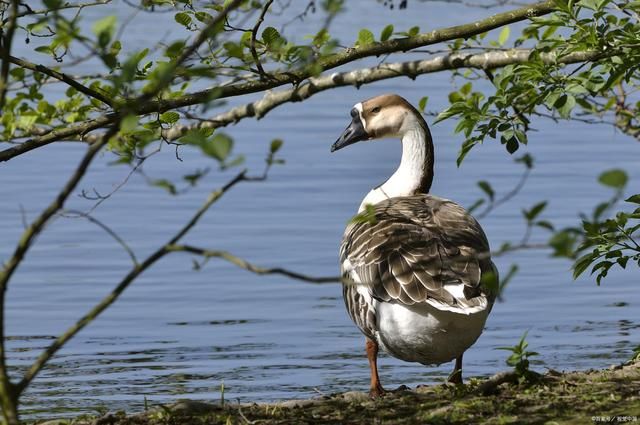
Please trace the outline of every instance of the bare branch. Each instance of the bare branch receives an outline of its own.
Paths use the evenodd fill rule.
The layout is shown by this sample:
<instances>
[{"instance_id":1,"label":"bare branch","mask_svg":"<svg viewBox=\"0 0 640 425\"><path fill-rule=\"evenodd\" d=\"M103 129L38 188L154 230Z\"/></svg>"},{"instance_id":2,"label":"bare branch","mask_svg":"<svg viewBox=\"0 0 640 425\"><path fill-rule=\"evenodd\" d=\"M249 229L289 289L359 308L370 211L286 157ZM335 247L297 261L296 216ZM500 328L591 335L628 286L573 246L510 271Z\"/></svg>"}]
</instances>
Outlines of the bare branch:
<instances>
[{"instance_id":1,"label":"bare branch","mask_svg":"<svg viewBox=\"0 0 640 425\"><path fill-rule=\"evenodd\" d=\"M195 226L204 213L227 192L238 183L246 180L246 170L243 170L222 187L212 192L203 204L186 224L167 242L146 258L142 263L135 265L113 290L97 304L84 316L51 343L28 369L21 380L16 386L18 392L22 392L41 370L53 355L67 342L117 300L119 296L123 293L136 278L171 251L169 247L174 245Z\"/></svg>"},{"instance_id":2,"label":"bare branch","mask_svg":"<svg viewBox=\"0 0 640 425\"><path fill-rule=\"evenodd\" d=\"M193 227L208 208L233 186L244 179L246 171L243 171L219 190L213 192L188 223L166 244L161 247L148 257L143 263L135 265L115 289L85 315L60 336L40 355L26 372L20 382L11 387L17 396L22 393L29 384L57 351L118 298L121 293L144 271L169 252L165 246L174 244ZM42 229L51 216L61 209L66 199L84 174L95 155L109 140L118 131L120 123L128 111L124 110L115 114L114 124L98 143L90 145L89 150L74 173L71 178L51 205L45 209L32 225L26 230L18 244L15 252L0 274L0 309L4 306L4 297L9 279L21 261L34 238ZM213 19L176 61L159 79L160 83L146 93L138 97L131 103L134 107L144 103L163 89L170 82L170 75L174 69L180 66L207 38L212 28L225 18L229 12L238 6L243 0L233 0ZM0 330L4 327L4 312L0 311ZM4 359L4 351L0 359Z\"/></svg>"},{"instance_id":3,"label":"bare branch","mask_svg":"<svg viewBox=\"0 0 640 425\"><path fill-rule=\"evenodd\" d=\"M51 217L57 213L63 206L67 199L84 175L95 156L106 143L109 137L117 132L117 127L105 134L101 142L92 144L89 148L72 175L56 197L29 226L22 234L13 254L10 258L4 265L0 275L0 292L4 292L11 277L29 249L31 245L37 236L42 230Z\"/></svg>"},{"instance_id":4,"label":"bare branch","mask_svg":"<svg viewBox=\"0 0 640 425\"><path fill-rule=\"evenodd\" d=\"M226 251L205 249L187 245L171 245L167 247L171 252L185 252L202 256L206 258L220 258L250 272L261 275L277 274L286 276L293 279L311 283L338 283L344 280L339 276L318 277L306 275L279 267L273 268L266 268L255 265Z\"/></svg>"},{"instance_id":5,"label":"bare branch","mask_svg":"<svg viewBox=\"0 0 640 425\"><path fill-rule=\"evenodd\" d=\"M475 216L476 220L481 220L498 207L511 199L521 191L525 184L531 172L531 168L526 167L520 179L514 188L508 192L503 196L497 200L490 202L484 210Z\"/></svg>"},{"instance_id":6,"label":"bare branch","mask_svg":"<svg viewBox=\"0 0 640 425\"><path fill-rule=\"evenodd\" d=\"M113 101L106 96L80 83L67 74L59 72L40 64L35 64L31 62L8 55L8 60L12 63L20 67L45 74L55 79L65 83L88 96L96 99L104 103L109 106L113 106ZM3 55L7 52L0 46L0 55Z\"/></svg>"},{"instance_id":7,"label":"bare branch","mask_svg":"<svg viewBox=\"0 0 640 425\"><path fill-rule=\"evenodd\" d=\"M134 252L122 238L112 229L101 221L92 216L88 213L76 210L65 210L60 213L61 216L69 218L75 218L80 217L85 219L101 228L115 240L125 251L129 255L135 267L139 264L136 257Z\"/></svg>"},{"instance_id":8,"label":"bare branch","mask_svg":"<svg viewBox=\"0 0 640 425\"><path fill-rule=\"evenodd\" d=\"M8 25L4 25L0 26L0 39L2 43L2 51L0 51L0 56L2 60L2 63L0 71L0 115L5 107L6 95L9 85L8 81L10 60L9 59L18 16L18 10L19 0L11 0L10 9L11 7L11 13L9 18Z\"/></svg>"},{"instance_id":9,"label":"bare branch","mask_svg":"<svg viewBox=\"0 0 640 425\"><path fill-rule=\"evenodd\" d=\"M255 46L257 34L266 14L274 0L268 0L263 7L262 11L256 23L251 32L250 50L252 54L254 60L259 73L260 73L261 79L265 79L266 75L259 58Z\"/></svg>"},{"instance_id":10,"label":"bare branch","mask_svg":"<svg viewBox=\"0 0 640 425\"><path fill-rule=\"evenodd\" d=\"M23 389L10 381L6 368L6 356L4 344L4 331L5 325L4 320L5 296L10 278L24 258L29 248L51 217L59 211L70 194L84 175L95 156L106 142L112 133L117 132L117 126L106 133L102 142L90 146L75 171L54 200L50 204L31 224L22 234L13 254L0 271L0 378L2 382L2 390L0 396L2 400L4 415L17 415L17 401L20 394Z\"/></svg>"},{"instance_id":11,"label":"bare branch","mask_svg":"<svg viewBox=\"0 0 640 425\"><path fill-rule=\"evenodd\" d=\"M82 3L66 3L63 5L56 8L37 9L35 10L28 7L25 11L18 13L18 17L30 16L31 15L45 15L52 12L57 11L68 9L81 9L87 7L108 4L113 0L99 0L97 1Z\"/></svg>"}]
</instances>

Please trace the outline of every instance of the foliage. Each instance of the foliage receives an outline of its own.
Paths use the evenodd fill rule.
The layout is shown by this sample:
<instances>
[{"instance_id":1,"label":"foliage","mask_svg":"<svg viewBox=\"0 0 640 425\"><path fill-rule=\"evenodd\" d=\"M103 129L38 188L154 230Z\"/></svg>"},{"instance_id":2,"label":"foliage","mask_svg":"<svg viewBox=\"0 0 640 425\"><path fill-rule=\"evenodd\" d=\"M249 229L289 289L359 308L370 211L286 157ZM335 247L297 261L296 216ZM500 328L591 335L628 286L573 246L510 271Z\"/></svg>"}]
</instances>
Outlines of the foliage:
<instances>
[{"instance_id":1,"label":"foliage","mask_svg":"<svg viewBox=\"0 0 640 425\"><path fill-rule=\"evenodd\" d=\"M614 265L625 269L630 260L640 266L640 231L640 195L634 195L624 200L632 209L628 211L617 211L613 217L607 217L606 212L612 209L621 197L627 181L626 173L620 170L611 170L601 175L599 181L604 185L611 187L616 191L614 196L610 201L601 203L595 208L591 217L582 214L582 230L584 237L576 252L588 252L576 260L574 267L574 277L577 277L592 265L591 274L597 274L596 280L598 285Z\"/></svg>"},{"instance_id":2,"label":"foliage","mask_svg":"<svg viewBox=\"0 0 640 425\"><path fill-rule=\"evenodd\" d=\"M528 342L526 341L527 331L523 335L518 343L511 347L500 347L497 349L510 351L511 355L506 360L507 365L514 368L514 370L519 377L523 379L527 379L531 372L529 368L530 364L529 358L539 355L538 353L533 351L528 351Z\"/></svg>"}]
</instances>

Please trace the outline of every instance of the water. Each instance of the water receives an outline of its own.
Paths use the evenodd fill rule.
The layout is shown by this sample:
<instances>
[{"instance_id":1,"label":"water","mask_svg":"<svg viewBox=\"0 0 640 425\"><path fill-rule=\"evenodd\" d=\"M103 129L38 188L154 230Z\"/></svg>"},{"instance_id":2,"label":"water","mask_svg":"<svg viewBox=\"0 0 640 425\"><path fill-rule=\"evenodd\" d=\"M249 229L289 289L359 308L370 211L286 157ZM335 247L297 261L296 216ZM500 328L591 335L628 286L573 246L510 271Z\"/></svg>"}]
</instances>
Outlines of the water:
<instances>
[{"instance_id":1,"label":"water","mask_svg":"<svg viewBox=\"0 0 640 425\"><path fill-rule=\"evenodd\" d=\"M363 350L363 338L346 315L338 285L311 285L276 276L260 277L215 259L193 272L192 256L173 253L142 275L117 303L61 350L33 383L22 400L29 417L98 412L107 409L142 410L144 403L159 404L182 398L217 400L223 380L226 400L256 401L286 399L368 387L368 369ZM348 111L355 102L383 92L397 92L416 104L422 95L430 95L430 109L442 108L451 85L447 75L432 75L415 80L390 80L359 89L345 88L319 94L305 103L282 106L257 123L249 119L227 130L236 140L236 152L247 155L247 165L258 174L271 138L283 137L286 165L273 168L267 182L240 184L211 209L184 241L202 247L227 250L261 266L280 266L313 275L337 275L337 249L346 221L353 215L365 193L392 173L400 155L397 142L363 143L330 155L329 147L349 121ZM564 370L600 368L629 358L639 338L637 270L612 273L600 288L588 277L572 282L568 262L549 259L545 252L525 251L495 260L504 274L511 263L519 263L520 271L505 293L506 302L496 305L482 337L465 355L466 376L487 376L504 369L507 353L496 348L515 344L527 329L531 348L540 353L533 367ZM127 255L108 235L94 225L80 219L58 218L48 226L11 282L7 304L8 357L15 370L23 370L53 339L110 290L132 266ZM482 221L493 246L522 237L524 228L520 210L546 198L550 203L543 217L561 225L576 224L576 216L610 195L594 182L601 171L618 166L630 172L630 193L637 192L640 170L637 164L640 145L607 127L535 121L529 150L538 163L524 191ZM170 238L202 203L208 191L225 183L237 170L219 172L214 169L198 187L176 198L150 186L137 174L93 214L121 235L141 259ZM30 220L50 201L83 152L82 147L71 143L45 147L1 165L0 257L7 258L22 229L21 206ZM454 165L461 138L452 134L452 122L432 127L438 157L433 192L468 206L481 194L474 183L481 178L490 181L500 195L515 186L521 171L496 142L474 149L460 170ZM362 0L349 3L350 11L333 25L345 42L354 39L359 27L350 21L361 16L377 34L387 21L402 29L421 24L422 29L467 21L485 14L485 9L454 9L452 5L413 3L409 12L383 13L385 9ZM389 386L438 382L445 379L453 365L429 368L384 357L380 360L383 383ZM167 148L144 164L148 176L175 179L198 168L215 167L210 161L184 149L182 162ZM127 168L107 165L114 158L106 152L94 164L79 188L107 193L127 176ZM148 41L144 28L151 18L141 13L131 27L130 40ZM320 20L312 15L304 23L294 22L286 31L303 34ZM73 195L67 207L86 210L94 203ZM129 13L127 7L115 5L117 14ZM545 234L534 234L534 240L544 240Z\"/></svg>"}]
</instances>

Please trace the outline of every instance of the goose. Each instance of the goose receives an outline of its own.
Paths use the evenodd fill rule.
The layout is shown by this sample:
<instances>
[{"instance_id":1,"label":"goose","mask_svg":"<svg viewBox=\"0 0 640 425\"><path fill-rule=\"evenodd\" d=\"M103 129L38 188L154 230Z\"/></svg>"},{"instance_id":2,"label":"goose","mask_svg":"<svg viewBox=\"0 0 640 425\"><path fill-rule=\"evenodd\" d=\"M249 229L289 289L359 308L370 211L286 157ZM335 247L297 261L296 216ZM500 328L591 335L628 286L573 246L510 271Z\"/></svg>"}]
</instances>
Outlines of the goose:
<instances>
[{"instance_id":1,"label":"goose","mask_svg":"<svg viewBox=\"0 0 640 425\"><path fill-rule=\"evenodd\" d=\"M386 392L380 382L377 365L379 347L398 359L429 365L437 365L455 360L455 366L448 380L455 384L462 384L462 355L479 338L497 295L497 270L490 257L489 243L480 225L464 208L452 201L429 194L434 174L434 146L428 126L420 113L406 99L394 94L384 94L356 104L351 111L351 122L331 148L331 153L357 142L383 138L400 138L402 146L402 155L399 167L387 181L367 193L358 210L360 219L353 220L347 225L340 248L340 262L343 279L343 294L348 314L364 335L371 376L369 395L374 399Z\"/></svg>"}]
</instances>

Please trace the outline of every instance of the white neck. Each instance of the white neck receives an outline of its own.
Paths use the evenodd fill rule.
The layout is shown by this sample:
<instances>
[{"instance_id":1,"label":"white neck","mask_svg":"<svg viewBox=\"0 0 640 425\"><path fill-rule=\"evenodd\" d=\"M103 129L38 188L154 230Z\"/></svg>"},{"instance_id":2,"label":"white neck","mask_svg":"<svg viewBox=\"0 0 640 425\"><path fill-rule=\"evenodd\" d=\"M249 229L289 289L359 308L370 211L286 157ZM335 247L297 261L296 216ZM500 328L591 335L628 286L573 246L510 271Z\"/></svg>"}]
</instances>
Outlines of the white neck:
<instances>
[{"instance_id":1,"label":"white neck","mask_svg":"<svg viewBox=\"0 0 640 425\"><path fill-rule=\"evenodd\" d=\"M359 212L363 212L367 204L375 204L389 198L412 195L419 191L426 173L432 172L426 163L433 159L428 157L431 155L426 145L432 141L428 140L424 127L415 119L408 119L408 125L402 127L407 129L402 134L401 141L403 150L400 164L398 168L394 173L385 183L369 192L360 205Z\"/></svg>"}]
</instances>

